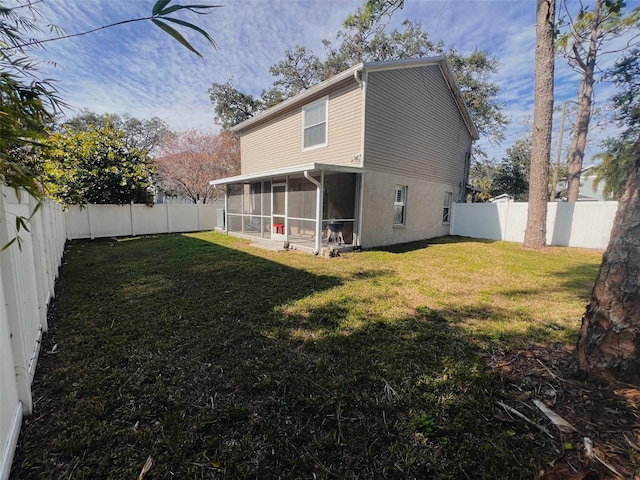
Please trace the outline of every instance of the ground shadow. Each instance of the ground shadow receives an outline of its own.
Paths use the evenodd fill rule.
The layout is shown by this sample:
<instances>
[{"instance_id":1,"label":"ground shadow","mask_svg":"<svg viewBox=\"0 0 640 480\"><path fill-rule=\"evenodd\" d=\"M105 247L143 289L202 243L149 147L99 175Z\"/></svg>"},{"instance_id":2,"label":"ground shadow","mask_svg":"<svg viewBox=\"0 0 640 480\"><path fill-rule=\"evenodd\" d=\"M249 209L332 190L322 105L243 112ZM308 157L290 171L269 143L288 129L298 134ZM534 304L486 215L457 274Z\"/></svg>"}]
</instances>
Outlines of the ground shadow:
<instances>
[{"instance_id":1,"label":"ground shadow","mask_svg":"<svg viewBox=\"0 0 640 480\"><path fill-rule=\"evenodd\" d=\"M560 279L562 288L571 293L582 300L586 303L590 300L590 294L596 280L599 269L599 265L589 264L578 264L552 273L552 275Z\"/></svg>"},{"instance_id":2,"label":"ground shadow","mask_svg":"<svg viewBox=\"0 0 640 480\"><path fill-rule=\"evenodd\" d=\"M474 238L454 235L448 235L446 236L438 237L417 241L391 245L372 248L366 250L375 251L380 251L399 254L423 249L435 244L449 244L466 243L470 242L487 244L496 242L496 240Z\"/></svg>"},{"instance_id":3,"label":"ground shadow","mask_svg":"<svg viewBox=\"0 0 640 480\"><path fill-rule=\"evenodd\" d=\"M65 260L50 328L34 383L35 415L25 422L12 474L13 479L74 478L136 478L149 456L154 462L148 478L285 479L310 478L532 478L554 455L555 443L527 422L504 420L496 401L508 401L520 387L518 382L490 369L461 318L498 319L510 314L490 305L435 310L425 306L402 314L368 309L373 299L352 294L336 275L320 275L282 264L282 255L300 255L292 252L254 254L228 237L216 236L216 242L176 234L127 242L104 241L72 244ZM385 276L384 267L353 273L352 279ZM533 326L542 340L552 327ZM462 242L470 240L447 236L434 242ZM416 242L405 251L427 247L431 242ZM333 297L322 295L335 288L341 292ZM341 261L308 257L314 262ZM543 420L533 412L527 413L538 422ZM520 332L523 343L531 332Z\"/></svg>"}]
</instances>

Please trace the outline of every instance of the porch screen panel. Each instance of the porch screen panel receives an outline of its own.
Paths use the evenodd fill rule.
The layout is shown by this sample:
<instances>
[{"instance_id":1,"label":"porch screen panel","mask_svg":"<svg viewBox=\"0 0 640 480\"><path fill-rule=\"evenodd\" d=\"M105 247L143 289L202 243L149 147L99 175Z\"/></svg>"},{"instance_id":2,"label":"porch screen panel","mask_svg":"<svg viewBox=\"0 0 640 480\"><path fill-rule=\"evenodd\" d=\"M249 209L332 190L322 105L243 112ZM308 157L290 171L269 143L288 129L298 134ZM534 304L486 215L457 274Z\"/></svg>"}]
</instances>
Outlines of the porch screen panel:
<instances>
[{"instance_id":1,"label":"porch screen panel","mask_svg":"<svg viewBox=\"0 0 640 480\"><path fill-rule=\"evenodd\" d=\"M263 181L262 200L262 215L269 216L271 215L271 181Z\"/></svg>"},{"instance_id":2,"label":"porch screen panel","mask_svg":"<svg viewBox=\"0 0 640 480\"><path fill-rule=\"evenodd\" d=\"M227 227L229 232L242 233L243 227L243 217L240 215L228 215L228 222Z\"/></svg>"},{"instance_id":3,"label":"porch screen panel","mask_svg":"<svg viewBox=\"0 0 640 480\"><path fill-rule=\"evenodd\" d=\"M227 186L228 198L228 214L242 214L242 195L243 191L242 189L242 185L238 184L233 184Z\"/></svg>"},{"instance_id":4,"label":"porch screen panel","mask_svg":"<svg viewBox=\"0 0 640 480\"><path fill-rule=\"evenodd\" d=\"M306 179L291 179L288 199L289 203L288 215L290 218L309 219L314 220L316 213L316 187Z\"/></svg>"},{"instance_id":5,"label":"porch screen panel","mask_svg":"<svg viewBox=\"0 0 640 480\"><path fill-rule=\"evenodd\" d=\"M289 240L313 240L315 237L315 221L311 220L302 220L291 219L289 222Z\"/></svg>"},{"instance_id":6,"label":"porch screen panel","mask_svg":"<svg viewBox=\"0 0 640 480\"><path fill-rule=\"evenodd\" d=\"M272 208L273 214L282 217L284 217L286 211L285 198L285 192L286 188L283 184L283 186L273 186L273 203Z\"/></svg>"},{"instance_id":7,"label":"porch screen panel","mask_svg":"<svg viewBox=\"0 0 640 480\"><path fill-rule=\"evenodd\" d=\"M325 204L323 208L325 219L346 219L355 217L356 195L356 178L355 174L338 174L334 175L329 175L325 176L324 184L326 189L325 196Z\"/></svg>"},{"instance_id":8,"label":"porch screen panel","mask_svg":"<svg viewBox=\"0 0 640 480\"><path fill-rule=\"evenodd\" d=\"M254 182L249 185L249 190L248 209L246 204L245 206L245 212L250 213L253 215L262 215L262 186L261 182Z\"/></svg>"},{"instance_id":9,"label":"porch screen panel","mask_svg":"<svg viewBox=\"0 0 640 480\"><path fill-rule=\"evenodd\" d=\"M243 187L243 212L244 214L248 214L252 213L251 196L251 185L249 184L244 184Z\"/></svg>"}]
</instances>

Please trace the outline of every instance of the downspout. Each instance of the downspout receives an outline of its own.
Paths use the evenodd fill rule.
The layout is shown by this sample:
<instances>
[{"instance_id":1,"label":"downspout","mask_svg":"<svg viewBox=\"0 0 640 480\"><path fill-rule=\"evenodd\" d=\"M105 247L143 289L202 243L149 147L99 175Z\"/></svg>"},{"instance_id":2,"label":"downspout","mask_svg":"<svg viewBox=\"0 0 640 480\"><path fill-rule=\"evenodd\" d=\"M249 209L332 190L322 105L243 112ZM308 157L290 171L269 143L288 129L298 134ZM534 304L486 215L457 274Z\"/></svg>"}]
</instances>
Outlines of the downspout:
<instances>
[{"instance_id":1,"label":"downspout","mask_svg":"<svg viewBox=\"0 0 640 480\"><path fill-rule=\"evenodd\" d=\"M320 182L319 182L309 175L309 173L306 169L303 173L305 178L316 186L317 197L316 200L316 239L315 246L314 255L318 255L320 251L321 247L322 223L321 214L322 216L322 186Z\"/></svg>"},{"instance_id":2,"label":"downspout","mask_svg":"<svg viewBox=\"0 0 640 480\"><path fill-rule=\"evenodd\" d=\"M354 70L354 78L359 84L362 88L362 81L361 77L359 78L358 74L363 72L363 68L361 65L361 67Z\"/></svg>"},{"instance_id":3,"label":"downspout","mask_svg":"<svg viewBox=\"0 0 640 480\"><path fill-rule=\"evenodd\" d=\"M367 84L366 77L366 73L363 67L355 71L354 75L362 90L361 137L361 156L360 158L361 166L364 170L365 154L365 124ZM362 172L359 176L359 203L358 208L357 247L361 247L362 243L361 239L362 235L364 196L364 175ZM361 76L359 79L356 73L361 71Z\"/></svg>"}]
</instances>

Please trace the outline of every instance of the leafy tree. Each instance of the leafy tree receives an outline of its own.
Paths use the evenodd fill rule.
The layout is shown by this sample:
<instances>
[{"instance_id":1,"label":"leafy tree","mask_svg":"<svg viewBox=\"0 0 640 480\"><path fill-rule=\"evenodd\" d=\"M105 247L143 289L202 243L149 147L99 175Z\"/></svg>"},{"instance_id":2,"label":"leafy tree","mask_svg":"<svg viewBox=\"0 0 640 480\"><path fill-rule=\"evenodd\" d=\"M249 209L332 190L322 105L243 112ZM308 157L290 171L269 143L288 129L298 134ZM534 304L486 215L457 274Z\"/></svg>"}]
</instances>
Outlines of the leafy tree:
<instances>
[{"instance_id":1,"label":"leafy tree","mask_svg":"<svg viewBox=\"0 0 640 480\"><path fill-rule=\"evenodd\" d=\"M39 78L38 63L29 58L33 50L49 42L86 34L125 23L149 20L198 56L203 57L181 34L167 23L168 22L193 30L203 36L215 47L215 43L208 33L195 25L168 15L183 10L201 15L217 6L189 5L169 5L172 0L157 0L153 7L151 16L137 19L126 20L81 33L55 37L45 40L35 40L30 34L43 32L41 16L34 7L37 2L19 0L15 6L7 7L0 2L0 184L13 188L18 196L23 189L38 201L35 211L40 207L42 199L41 179L38 172L20 162L21 158L14 155L17 151L23 152L24 145L37 146L44 135L45 127L52 122L63 104L52 81ZM29 219L19 216L16 220L17 234ZM56 32L62 31L56 26L47 24L46 29ZM3 249L20 238L16 235Z\"/></svg>"},{"instance_id":2,"label":"leafy tree","mask_svg":"<svg viewBox=\"0 0 640 480\"><path fill-rule=\"evenodd\" d=\"M577 100L578 108L568 162L569 167L567 197L568 201L573 202L577 201L584 155L591 116L597 65L599 56L622 51L614 48L605 49L609 43L624 33L640 26L640 7L624 15L625 0L596 0L592 10L580 3L580 11L574 20L568 16L562 19L560 26L566 30L558 39L558 49L566 58L570 67L574 69L581 77Z\"/></svg>"},{"instance_id":3,"label":"leafy tree","mask_svg":"<svg viewBox=\"0 0 640 480\"><path fill-rule=\"evenodd\" d=\"M495 159L490 159L480 156L471 165L470 170L469 183L479 191L475 194L475 201L483 202L487 201L492 197L494 180L497 175L499 167Z\"/></svg>"},{"instance_id":4,"label":"leafy tree","mask_svg":"<svg viewBox=\"0 0 640 480\"><path fill-rule=\"evenodd\" d=\"M15 189L19 195L21 187L37 199L41 198L37 175L29 168L15 158L14 154L20 147L36 145L44 132L46 125L52 121L61 104L53 82L38 79L38 63L28 58L29 49L25 47L27 36L39 31L39 26L31 16L23 15L16 9L7 8L0 5L0 74L0 183ZM29 5L28 12L33 9Z\"/></svg>"},{"instance_id":5,"label":"leafy tree","mask_svg":"<svg viewBox=\"0 0 640 480\"><path fill-rule=\"evenodd\" d=\"M631 163L635 139L640 131L640 49L636 48L617 61L614 66L604 76L621 89L610 99L616 110L614 118L624 130L618 138L607 138L602 143L603 151L594 157L602 161L596 169L596 178L594 182L594 189L603 184L603 193L608 197L619 199L623 194Z\"/></svg>"},{"instance_id":6,"label":"leafy tree","mask_svg":"<svg viewBox=\"0 0 640 480\"><path fill-rule=\"evenodd\" d=\"M618 96L618 119L630 127L627 132L635 131L636 139L630 161L626 185L620 200L609 242L592 294L591 300L582 319L582 324L577 346L578 368L587 375L608 379L614 379L640 385L640 295L638 287L640 276L640 137L638 130L640 119L640 83L636 75L639 59L632 52L616 64L616 84L620 89Z\"/></svg>"},{"instance_id":7,"label":"leafy tree","mask_svg":"<svg viewBox=\"0 0 640 480\"><path fill-rule=\"evenodd\" d=\"M507 155L498 166L491 183L491 195L494 196L502 194L507 194L516 200L521 201L526 201L528 197L529 185L529 174L532 150L530 138L524 138L516 141L513 146L506 150Z\"/></svg>"},{"instance_id":8,"label":"leafy tree","mask_svg":"<svg viewBox=\"0 0 640 480\"><path fill-rule=\"evenodd\" d=\"M319 58L302 46L298 46L292 51L289 50L285 51L285 58L270 68L270 73L277 78L272 87L277 91L282 92L282 97L286 98L299 94L323 80L323 65Z\"/></svg>"},{"instance_id":9,"label":"leafy tree","mask_svg":"<svg viewBox=\"0 0 640 480\"><path fill-rule=\"evenodd\" d=\"M169 15L182 11L203 14L218 6L188 5L169 5L172 0L156 0L150 16L122 21L85 32L60 36L43 40L34 40L32 34L41 33L46 29L60 32L59 28L49 25L43 28L44 21L33 5L37 3L26 0L12 7L0 6L0 100L0 183L13 187L18 193L22 187L36 199L42 199L37 173L17 162L11 157L11 152L16 146L37 144L44 135L45 126L50 123L63 104L52 81L39 78L38 63L30 58L34 49L50 42L95 32L107 28L127 23L150 20L184 46L201 57L200 53L177 31L170 24L190 29L201 35L215 47L215 43L208 33L195 25Z\"/></svg>"},{"instance_id":10,"label":"leafy tree","mask_svg":"<svg viewBox=\"0 0 640 480\"><path fill-rule=\"evenodd\" d=\"M499 87L489 79L497 69L497 61L486 51L477 50L468 55L463 55L453 48L446 51L443 43L432 41L420 22L405 20L399 29L387 30L387 24L393 13L404 4L400 0L370 0L346 19L336 38L339 43L336 47L328 40L323 40L325 52L324 61L305 46L297 46L295 51L285 51L285 58L269 69L275 78L273 86L258 99L237 90L230 79L225 85L215 84L209 91L211 100L215 107L217 121L225 128L229 128L263 110L345 70L359 62L378 61L446 55L478 130L491 141L498 142L502 139L507 120L502 111L503 106L497 99Z\"/></svg>"},{"instance_id":11,"label":"leafy tree","mask_svg":"<svg viewBox=\"0 0 640 480\"><path fill-rule=\"evenodd\" d=\"M135 147L146 152L153 153L161 143L163 136L169 132L168 124L156 116L150 119L140 119L133 117L127 113L121 115L117 114L98 114L87 109L82 109L79 114L63 122L61 128L66 128L75 132L80 132L89 130L93 127L98 128L105 128L109 127L123 132L125 142L130 148Z\"/></svg>"},{"instance_id":12,"label":"leafy tree","mask_svg":"<svg viewBox=\"0 0 640 480\"><path fill-rule=\"evenodd\" d=\"M453 48L447 52L446 56L456 77L457 84L473 118L474 123L479 133L493 143L499 143L504 137L504 128L509 123L502 111L504 105L497 100L499 93L499 86L488 80L492 74L496 73L498 68L498 62L486 51L477 50L466 56L460 54Z\"/></svg>"},{"instance_id":13,"label":"leafy tree","mask_svg":"<svg viewBox=\"0 0 640 480\"><path fill-rule=\"evenodd\" d=\"M214 40L206 31L195 25L180 19L168 16L179 11L186 11L198 14L208 14L207 10L221 7L221 5L173 5L169 6L172 0L157 0L153 7L150 16L124 20L94 28L88 31L64 35L60 34L55 37L43 40L31 39L22 42L17 46L10 46L9 50L34 46L41 46L50 42L91 34L105 29L130 23L145 21L150 21L172 37L182 45L194 53L200 58L203 58L202 54L197 50L185 39L183 35L174 28L167 22L187 28L198 33L206 39L214 48L217 48ZM13 8L13 10L27 6L34 12L32 2L27 0L25 4ZM58 26L49 26L47 27L58 32L63 32Z\"/></svg>"},{"instance_id":14,"label":"leafy tree","mask_svg":"<svg viewBox=\"0 0 640 480\"><path fill-rule=\"evenodd\" d=\"M64 204L100 204L153 203L152 177L154 173L154 168L145 151L127 145L123 132L110 127L102 128L92 126L88 130L77 132L67 129L60 133L56 133L46 140L46 147L41 151L45 180L46 193L52 198Z\"/></svg>"},{"instance_id":15,"label":"leafy tree","mask_svg":"<svg viewBox=\"0 0 640 480\"><path fill-rule=\"evenodd\" d=\"M623 193L627 180L633 152L634 143L623 138L614 138L610 137L603 140L602 146L605 150L593 157L601 162L595 169L595 177L593 185L596 191L602 186L603 196L607 198L619 200Z\"/></svg>"},{"instance_id":16,"label":"leafy tree","mask_svg":"<svg viewBox=\"0 0 640 480\"><path fill-rule=\"evenodd\" d=\"M233 85L233 80L229 79L225 84L214 83L209 90L210 99L215 105L215 119L216 124L221 125L223 129L228 129L236 125L258 113L264 109L264 103L249 94L245 94L236 89Z\"/></svg>"},{"instance_id":17,"label":"leafy tree","mask_svg":"<svg viewBox=\"0 0 640 480\"><path fill-rule=\"evenodd\" d=\"M238 174L240 170L239 146L235 137L230 132L226 131L216 134L192 130L182 132L173 132L165 137L160 149L161 155L156 161L158 168L157 174L160 187L166 192L173 195L189 198L195 203L199 202L204 203L214 201L221 194L208 184L210 180L226 177Z\"/></svg>"},{"instance_id":18,"label":"leafy tree","mask_svg":"<svg viewBox=\"0 0 640 480\"><path fill-rule=\"evenodd\" d=\"M543 248L546 244L546 228L550 158L552 129L554 81L554 41L556 0L536 0L536 34L534 96L534 121L532 137L532 150L529 180L529 192L528 213L523 246L527 248Z\"/></svg>"},{"instance_id":19,"label":"leafy tree","mask_svg":"<svg viewBox=\"0 0 640 480\"><path fill-rule=\"evenodd\" d=\"M615 85L621 89L612 98L612 102L617 111L615 118L619 124L626 127L624 134L625 138L634 138L640 129L640 48L635 48L626 55L617 61L612 69L606 73L606 77L614 82Z\"/></svg>"}]
</instances>

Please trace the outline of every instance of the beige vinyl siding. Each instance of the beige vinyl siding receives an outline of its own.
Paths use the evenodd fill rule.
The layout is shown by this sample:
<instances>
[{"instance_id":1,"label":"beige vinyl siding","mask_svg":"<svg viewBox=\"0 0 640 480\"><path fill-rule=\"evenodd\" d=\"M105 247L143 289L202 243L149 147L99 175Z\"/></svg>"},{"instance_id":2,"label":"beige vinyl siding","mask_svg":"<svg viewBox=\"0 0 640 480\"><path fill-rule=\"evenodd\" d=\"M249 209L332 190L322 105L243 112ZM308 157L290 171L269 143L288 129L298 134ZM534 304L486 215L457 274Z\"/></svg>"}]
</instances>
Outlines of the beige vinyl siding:
<instances>
[{"instance_id":1,"label":"beige vinyl siding","mask_svg":"<svg viewBox=\"0 0 640 480\"><path fill-rule=\"evenodd\" d=\"M457 185L463 181L466 156L471 147L471 136L449 88L438 65L372 72L367 75L367 103L366 107L364 167L369 170L405 175L441 183Z\"/></svg>"},{"instance_id":2,"label":"beige vinyl siding","mask_svg":"<svg viewBox=\"0 0 640 480\"><path fill-rule=\"evenodd\" d=\"M362 93L359 85L352 77L334 86L335 87L316 96L281 113L272 119L243 131L241 141L242 175L314 162L332 164L354 166L350 157L361 152L361 135ZM302 107L314 102L328 95L328 125L327 146L315 148L303 151L302 128Z\"/></svg>"}]
</instances>

